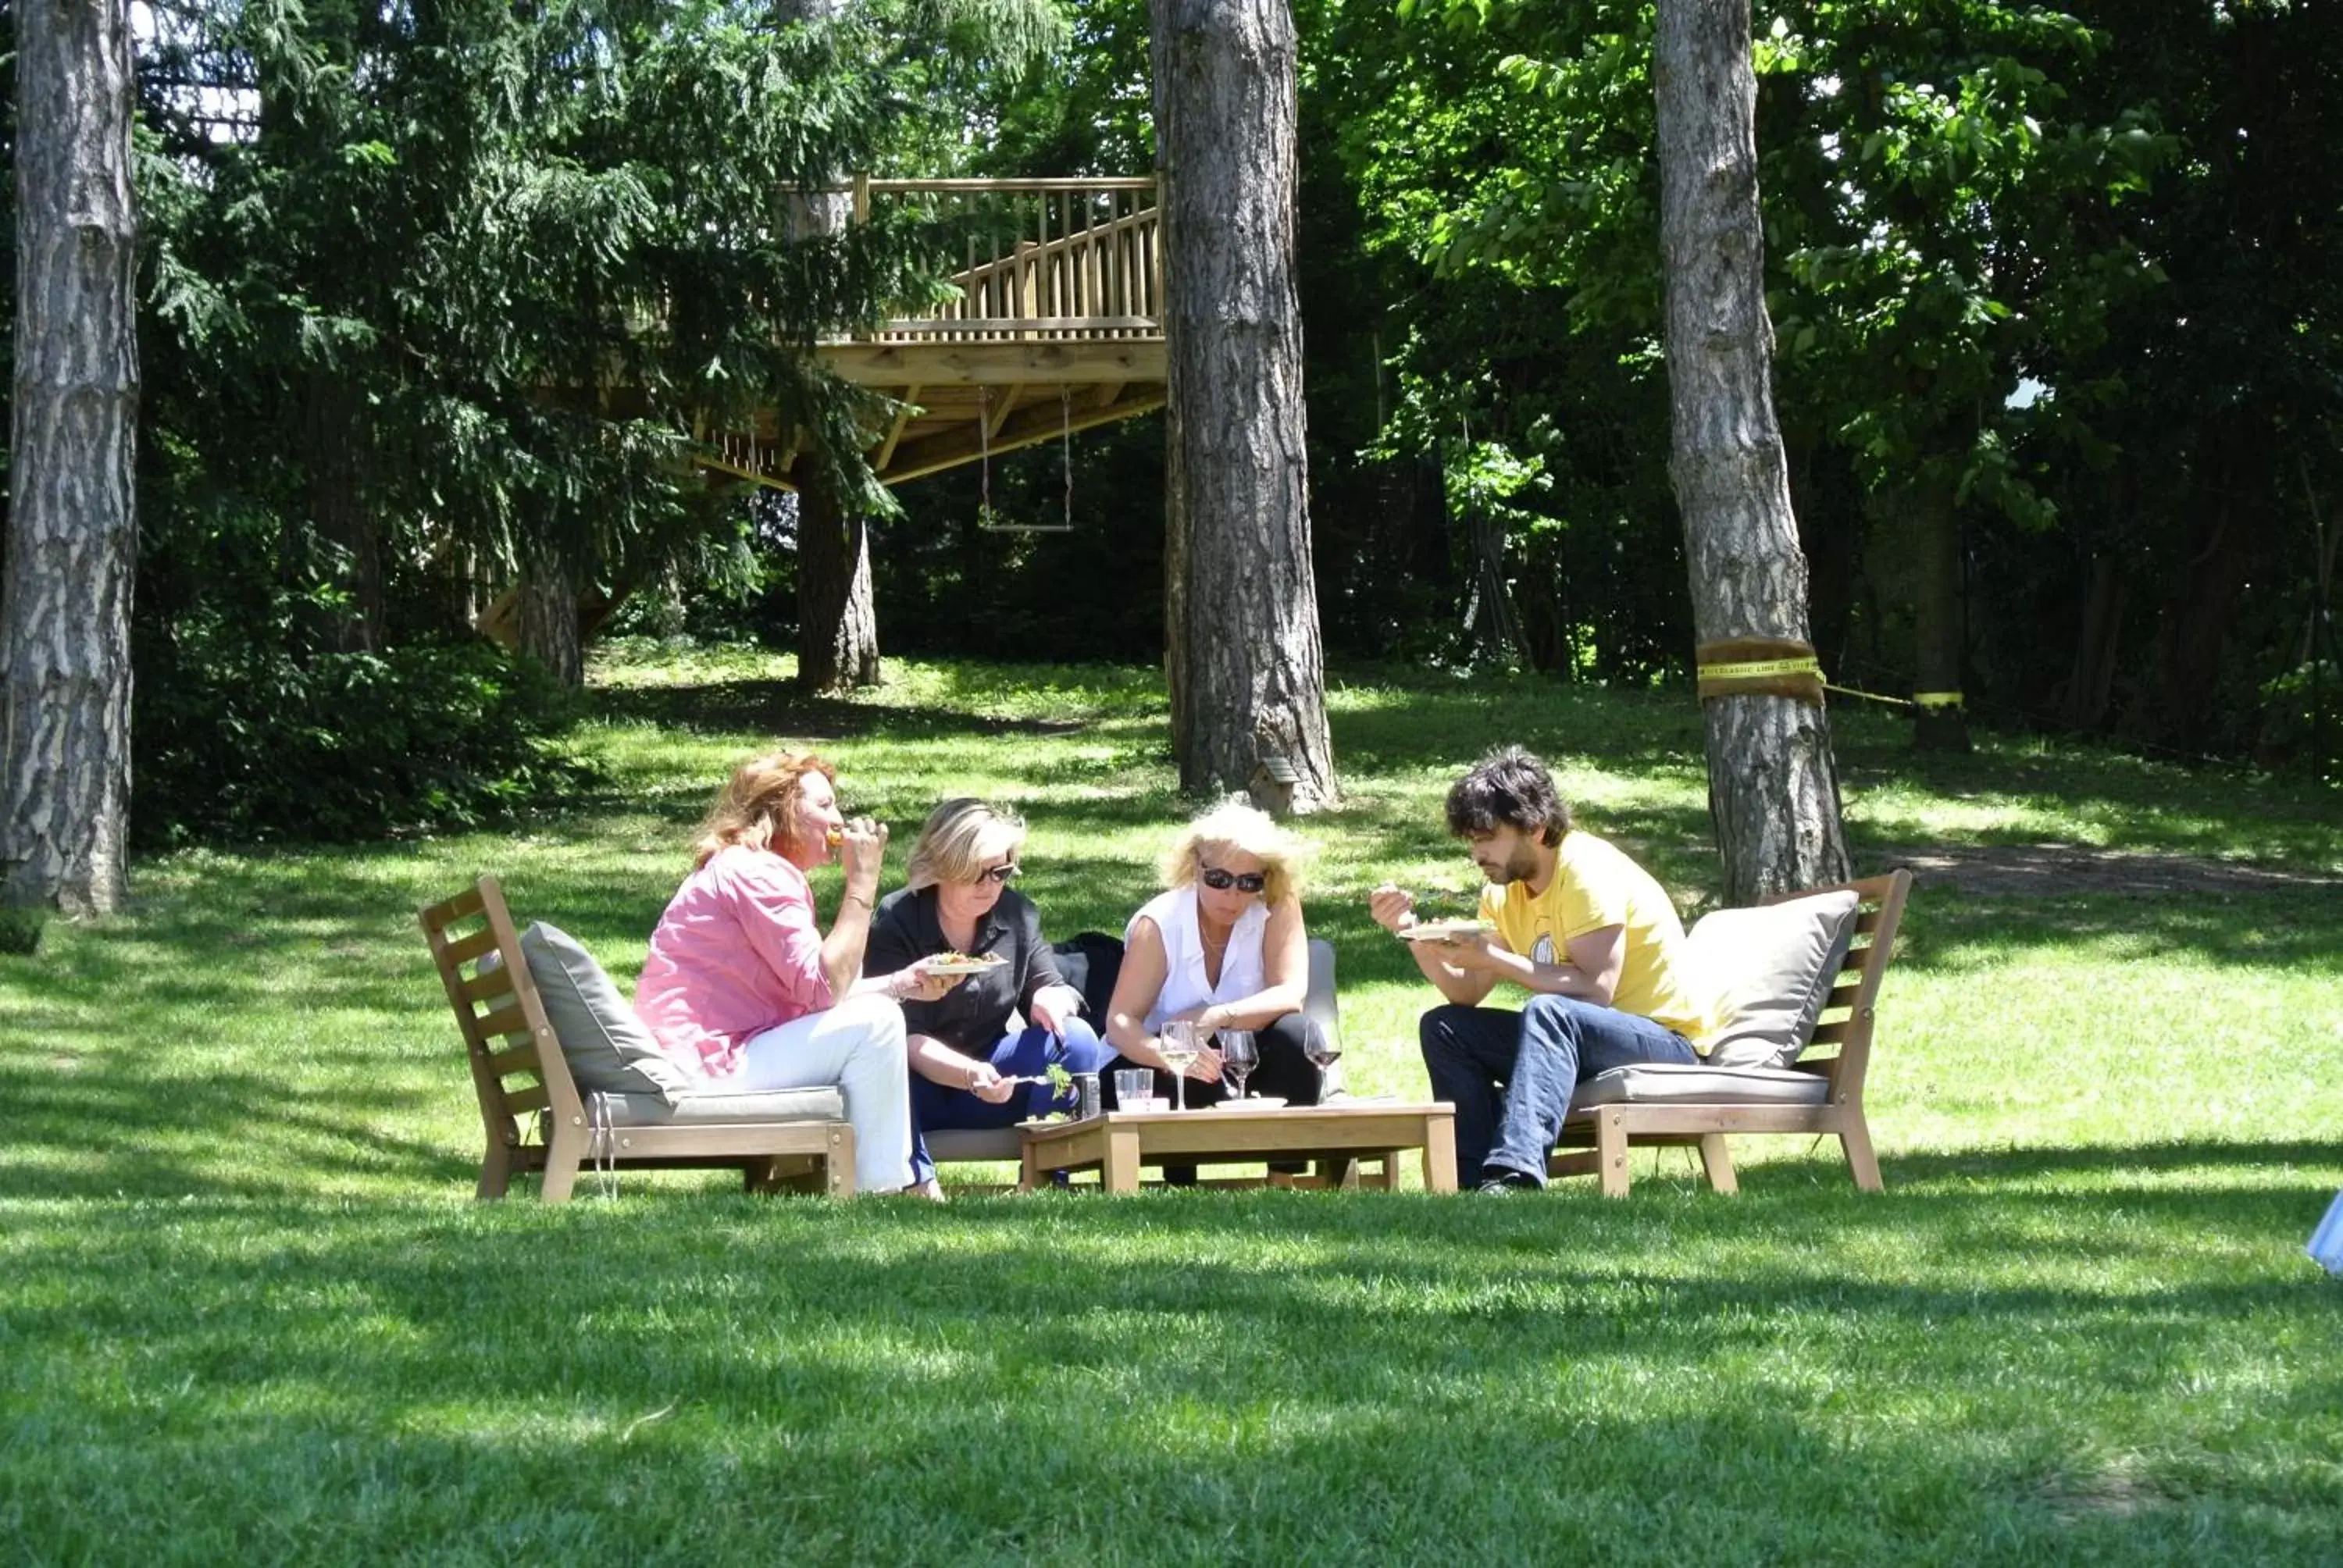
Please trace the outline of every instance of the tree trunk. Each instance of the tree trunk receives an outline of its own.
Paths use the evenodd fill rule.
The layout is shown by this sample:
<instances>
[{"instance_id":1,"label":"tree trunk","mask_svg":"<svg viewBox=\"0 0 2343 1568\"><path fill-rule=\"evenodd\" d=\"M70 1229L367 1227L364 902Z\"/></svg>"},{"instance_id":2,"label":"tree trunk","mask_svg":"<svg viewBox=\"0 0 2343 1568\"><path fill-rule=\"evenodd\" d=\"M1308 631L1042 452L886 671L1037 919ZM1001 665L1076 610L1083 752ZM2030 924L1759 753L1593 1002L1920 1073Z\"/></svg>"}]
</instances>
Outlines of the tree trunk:
<instances>
[{"instance_id":1,"label":"tree trunk","mask_svg":"<svg viewBox=\"0 0 2343 1568\"><path fill-rule=\"evenodd\" d=\"M869 559L868 519L850 509L831 477L821 471L821 453L809 453L795 465L799 485L798 587L798 685L813 692L880 685L881 680L873 581ZM801 195L791 203L790 224L794 236L840 235L852 218L852 200L850 195L832 192ZM845 10L844 0L780 0L781 15L799 20L823 22L836 19Z\"/></svg>"},{"instance_id":2,"label":"tree trunk","mask_svg":"<svg viewBox=\"0 0 2343 1568\"><path fill-rule=\"evenodd\" d=\"M810 458L799 462L798 536L799 684L809 692L879 685L881 679L867 528L862 517L846 514L837 503L835 487Z\"/></svg>"},{"instance_id":3,"label":"tree trunk","mask_svg":"<svg viewBox=\"0 0 2343 1568\"><path fill-rule=\"evenodd\" d=\"M1966 753L1970 748L1963 702L1956 699L1963 691L1966 643L1966 622L1957 508L1950 481L1933 477L1924 479L1908 493L1909 525L1915 532L1918 569L1915 609L1915 692L1918 703L1914 739L1916 750Z\"/></svg>"},{"instance_id":4,"label":"tree trunk","mask_svg":"<svg viewBox=\"0 0 2343 1568\"><path fill-rule=\"evenodd\" d=\"M2110 705L2124 618L2129 594L2128 580L2112 555L2095 553L2092 558L2074 657L2061 715L2064 724L2079 732L2096 732L2105 725Z\"/></svg>"},{"instance_id":5,"label":"tree trunk","mask_svg":"<svg viewBox=\"0 0 2343 1568\"><path fill-rule=\"evenodd\" d=\"M126 897L130 770L130 608L136 558L135 449L140 387L133 288L137 238L130 160L134 85L128 7L120 0L48 0L16 9L16 305L8 571L0 599L1 741L0 895L14 905L52 905L70 914L111 912Z\"/></svg>"},{"instance_id":6,"label":"tree trunk","mask_svg":"<svg viewBox=\"0 0 2343 1568\"><path fill-rule=\"evenodd\" d=\"M517 591L515 634L518 651L545 666L565 686L575 689L583 687L583 659L578 593L573 575L549 548L538 548L526 559Z\"/></svg>"},{"instance_id":7,"label":"tree trunk","mask_svg":"<svg viewBox=\"0 0 2343 1568\"><path fill-rule=\"evenodd\" d=\"M1337 791L1327 719L1308 511L1300 316L1292 276L1296 164L1295 35L1287 0L1151 0L1151 50L1167 276L1166 661L1182 789L1247 789L1267 809L1307 811L1332 803Z\"/></svg>"},{"instance_id":8,"label":"tree trunk","mask_svg":"<svg viewBox=\"0 0 2343 1568\"><path fill-rule=\"evenodd\" d=\"M382 645L385 628L385 593L380 528L365 495L364 457L368 433L364 424L364 400L351 384L330 372L309 375L301 413L311 522L319 538L334 548L349 600L327 628L327 641L341 651L374 650Z\"/></svg>"},{"instance_id":9,"label":"tree trunk","mask_svg":"<svg viewBox=\"0 0 2343 1568\"><path fill-rule=\"evenodd\" d=\"M1672 430L1671 473L1685 530L1696 636L1702 644L1752 638L1807 642L1806 571L1789 501L1785 462L1770 393L1771 323L1765 313L1755 166L1750 11L1745 0L1659 0L1654 55ZM1729 903L1846 878L1847 866L1825 709L1791 696L1740 691L1704 701L1711 799Z\"/></svg>"}]
</instances>

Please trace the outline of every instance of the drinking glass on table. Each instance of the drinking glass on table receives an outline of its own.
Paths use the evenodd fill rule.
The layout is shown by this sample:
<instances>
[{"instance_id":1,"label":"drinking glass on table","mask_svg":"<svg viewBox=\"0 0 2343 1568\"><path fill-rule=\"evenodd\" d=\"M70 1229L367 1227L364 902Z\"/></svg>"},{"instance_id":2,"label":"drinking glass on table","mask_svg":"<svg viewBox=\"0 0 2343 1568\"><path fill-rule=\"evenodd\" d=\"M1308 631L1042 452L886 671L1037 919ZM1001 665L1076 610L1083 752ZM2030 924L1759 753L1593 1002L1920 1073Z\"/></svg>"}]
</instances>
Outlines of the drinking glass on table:
<instances>
[{"instance_id":1,"label":"drinking glass on table","mask_svg":"<svg viewBox=\"0 0 2343 1568\"><path fill-rule=\"evenodd\" d=\"M1160 1037L1159 1050L1175 1081L1175 1110L1184 1111L1184 1079L1202 1053L1202 1033L1192 1020L1171 1020L1163 1024Z\"/></svg>"},{"instance_id":2,"label":"drinking glass on table","mask_svg":"<svg viewBox=\"0 0 2343 1568\"><path fill-rule=\"evenodd\" d=\"M1304 1030L1304 1053L1307 1059L1318 1070L1319 1080L1317 1099L1321 1104L1325 1101L1326 1070L1342 1055L1330 1035L1313 1020L1310 1020Z\"/></svg>"},{"instance_id":3,"label":"drinking glass on table","mask_svg":"<svg viewBox=\"0 0 2343 1568\"><path fill-rule=\"evenodd\" d=\"M1232 1085L1232 1100L1242 1101L1245 1096L1245 1082L1250 1073L1259 1063L1258 1049L1253 1030L1222 1029L1216 1031L1215 1043L1222 1056L1224 1073Z\"/></svg>"}]
</instances>

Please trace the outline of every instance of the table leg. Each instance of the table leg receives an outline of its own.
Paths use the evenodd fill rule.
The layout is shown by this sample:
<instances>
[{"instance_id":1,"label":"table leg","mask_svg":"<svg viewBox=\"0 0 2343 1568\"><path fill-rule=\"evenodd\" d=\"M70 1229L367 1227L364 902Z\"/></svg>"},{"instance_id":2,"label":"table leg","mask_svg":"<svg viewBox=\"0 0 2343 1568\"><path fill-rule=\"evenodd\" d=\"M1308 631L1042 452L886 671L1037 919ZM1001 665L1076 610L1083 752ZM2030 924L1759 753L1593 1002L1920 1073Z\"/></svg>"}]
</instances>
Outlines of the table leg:
<instances>
[{"instance_id":1,"label":"table leg","mask_svg":"<svg viewBox=\"0 0 2343 1568\"><path fill-rule=\"evenodd\" d=\"M1101 1168L1101 1184L1107 1191L1117 1193L1136 1193L1138 1190L1141 1151L1139 1132L1135 1127L1109 1129Z\"/></svg>"},{"instance_id":2,"label":"table leg","mask_svg":"<svg viewBox=\"0 0 2343 1568\"><path fill-rule=\"evenodd\" d=\"M1031 1191L1040 1185L1041 1170L1035 1146L1030 1140L1023 1143L1021 1152L1021 1173L1017 1188L1021 1191Z\"/></svg>"},{"instance_id":3,"label":"table leg","mask_svg":"<svg viewBox=\"0 0 2343 1568\"><path fill-rule=\"evenodd\" d=\"M1425 1189L1433 1193L1454 1193L1457 1190L1457 1174L1453 1112L1437 1112L1424 1117L1423 1137Z\"/></svg>"}]
</instances>

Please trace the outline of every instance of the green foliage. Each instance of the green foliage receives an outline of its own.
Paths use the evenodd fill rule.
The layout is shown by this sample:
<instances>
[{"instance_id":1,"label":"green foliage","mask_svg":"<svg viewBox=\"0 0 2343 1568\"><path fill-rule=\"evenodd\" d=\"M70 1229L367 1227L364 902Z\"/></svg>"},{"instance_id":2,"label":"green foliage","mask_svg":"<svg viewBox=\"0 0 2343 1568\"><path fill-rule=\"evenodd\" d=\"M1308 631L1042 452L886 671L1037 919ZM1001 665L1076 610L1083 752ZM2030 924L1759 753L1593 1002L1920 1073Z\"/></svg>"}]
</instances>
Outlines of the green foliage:
<instances>
[{"instance_id":1,"label":"green foliage","mask_svg":"<svg viewBox=\"0 0 2343 1568\"><path fill-rule=\"evenodd\" d=\"M538 667L484 642L402 644L381 654L320 650L301 658L214 624L187 625L141 694L134 729L136 835L145 844L361 839L427 829L465 829L509 821L519 811L577 786L579 769L548 743L573 712L570 697Z\"/></svg>"},{"instance_id":2,"label":"green foliage","mask_svg":"<svg viewBox=\"0 0 2343 1568\"><path fill-rule=\"evenodd\" d=\"M31 956L38 950L45 926L46 917L45 911L35 909L0 908L0 953L19 956Z\"/></svg>"}]
</instances>

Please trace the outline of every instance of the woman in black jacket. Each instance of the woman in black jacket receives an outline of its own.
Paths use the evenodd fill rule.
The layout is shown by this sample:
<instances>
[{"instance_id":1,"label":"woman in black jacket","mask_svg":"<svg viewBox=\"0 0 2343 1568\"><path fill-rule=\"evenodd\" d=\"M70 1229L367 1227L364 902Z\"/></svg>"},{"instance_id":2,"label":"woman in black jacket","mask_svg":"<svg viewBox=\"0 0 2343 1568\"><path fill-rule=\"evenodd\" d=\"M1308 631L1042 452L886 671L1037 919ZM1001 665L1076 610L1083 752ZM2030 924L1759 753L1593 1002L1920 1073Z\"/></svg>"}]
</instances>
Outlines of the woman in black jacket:
<instances>
[{"instance_id":1,"label":"woman in black jacket","mask_svg":"<svg viewBox=\"0 0 2343 1568\"><path fill-rule=\"evenodd\" d=\"M872 972L890 972L915 960L956 954L988 963L940 1000L905 1004L914 1130L1005 1127L1052 1109L1047 1070L1054 1062L1071 1073L1099 1071L1114 1054L1080 1015L1083 998L1060 975L1032 902L1010 888L1026 833L1021 819L971 798L939 804L923 825L910 860L906 887L880 902L868 941L864 966ZM922 1145L913 1152L917 1178L923 1182L933 1175ZM1023 1025L1012 1028L1012 1012L1022 1013Z\"/></svg>"}]
</instances>

